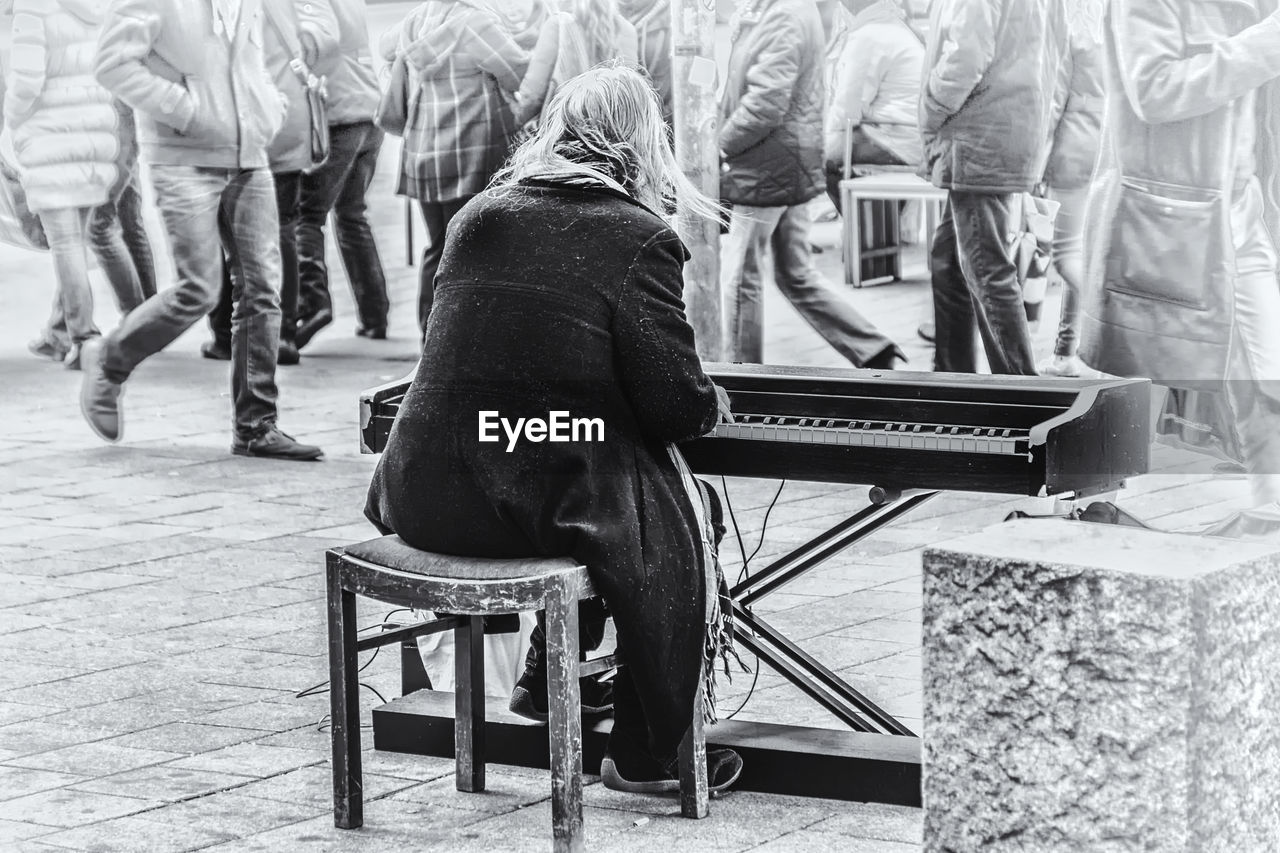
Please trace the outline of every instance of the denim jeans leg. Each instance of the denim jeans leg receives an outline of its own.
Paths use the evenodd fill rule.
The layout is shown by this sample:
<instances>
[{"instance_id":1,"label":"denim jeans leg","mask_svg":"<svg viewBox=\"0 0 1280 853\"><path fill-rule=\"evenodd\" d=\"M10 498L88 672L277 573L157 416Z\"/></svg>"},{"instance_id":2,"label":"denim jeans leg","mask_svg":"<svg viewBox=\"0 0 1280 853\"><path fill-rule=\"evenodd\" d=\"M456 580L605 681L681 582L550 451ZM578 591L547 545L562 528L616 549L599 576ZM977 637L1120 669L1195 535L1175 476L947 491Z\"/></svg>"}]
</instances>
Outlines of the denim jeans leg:
<instances>
[{"instance_id":1,"label":"denim jeans leg","mask_svg":"<svg viewBox=\"0 0 1280 853\"><path fill-rule=\"evenodd\" d=\"M950 200L957 238L960 266L973 301L979 329L992 373L1011 375L1036 375L1032 344L1024 308L1016 264L1008 236L1017 230L1022 199L1020 195L958 192L952 191Z\"/></svg>"},{"instance_id":2,"label":"denim jeans leg","mask_svg":"<svg viewBox=\"0 0 1280 853\"><path fill-rule=\"evenodd\" d=\"M324 229L365 137L367 125L363 124L330 126L330 155L321 167L303 176L301 186L300 210L297 231L299 278L298 316L308 317L331 304L329 286Z\"/></svg>"},{"instance_id":3,"label":"denim jeans leg","mask_svg":"<svg viewBox=\"0 0 1280 853\"><path fill-rule=\"evenodd\" d=\"M224 252L220 287L216 304L208 316L208 322L214 341L224 348L229 350L231 343L232 318L234 311L234 302L230 263L226 258Z\"/></svg>"},{"instance_id":4,"label":"denim jeans leg","mask_svg":"<svg viewBox=\"0 0 1280 853\"><path fill-rule=\"evenodd\" d=\"M767 258L770 237L785 208L734 205L728 233L723 242L722 267L722 287L725 303L728 359L735 362L763 363L763 266Z\"/></svg>"},{"instance_id":5,"label":"denim jeans leg","mask_svg":"<svg viewBox=\"0 0 1280 853\"><path fill-rule=\"evenodd\" d=\"M287 172L274 174L279 232L279 246L281 258L280 308L281 312L280 340L292 342L295 338L299 313L299 270L297 232L300 214L302 172Z\"/></svg>"},{"instance_id":6,"label":"denim jeans leg","mask_svg":"<svg viewBox=\"0 0 1280 853\"><path fill-rule=\"evenodd\" d=\"M115 204L118 221L120 225L124 242L132 258L144 300L153 296L157 293L157 280L154 257L149 237L143 220L143 200L136 173L123 188Z\"/></svg>"},{"instance_id":7,"label":"denim jeans leg","mask_svg":"<svg viewBox=\"0 0 1280 853\"><path fill-rule=\"evenodd\" d=\"M813 266L809 240L811 222L807 204L785 208L771 237L775 266L775 280L780 290L812 328L843 356L856 366L860 366L890 350L903 357L893 341L880 332L872 322L855 309L843 293L836 290Z\"/></svg>"},{"instance_id":8,"label":"denim jeans leg","mask_svg":"<svg viewBox=\"0 0 1280 853\"><path fill-rule=\"evenodd\" d=\"M365 139L343 184L334 207L335 234L347 276L353 292L361 326L365 328L386 327L389 308L384 268L379 254L374 234L367 217L366 195L372 183L384 134L379 128L369 124Z\"/></svg>"},{"instance_id":9,"label":"denim jeans leg","mask_svg":"<svg viewBox=\"0 0 1280 853\"><path fill-rule=\"evenodd\" d=\"M143 360L164 348L211 311L216 303L222 278L222 248L211 237L218 232L219 211L223 194L233 173L224 169L157 165L151 167L156 203L166 230L176 269L177 279L175 284L133 310L107 338L104 355L104 371L108 378L118 382L124 381Z\"/></svg>"},{"instance_id":10,"label":"denim jeans leg","mask_svg":"<svg viewBox=\"0 0 1280 853\"><path fill-rule=\"evenodd\" d=\"M275 381L281 322L279 294L281 282L281 257L275 187L272 174L266 168L239 171L233 175L223 195L219 215L219 226L232 273L234 308L232 323L232 386L235 436L247 442L260 436L276 423L278 390Z\"/></svg>"},{"instance_id":11,"label":"denim jeans leg","mask_svg":"<svg viewBox=\"0 0 1280 853\"><path fill-rule=\"evenodd\" d=\"M88 229L90 245L113 292L120 314L128 314L144 300L141 283L132 256L126 243L115 203L108 202L92 210Z\"/></svg>"},{"instance_id":12,"label":"denim jeans leg","mask_svg":"<svg viewBox=\"0 0 1280 853\"><path fill-rule=\"evenodd\" d=\"M1053 262L1063 282L1062 305L1054 352L1056 356L1072 356L1077 352L1080 303L1080 296L1084 281L1084 218L1088 193L1088 186L1074 189L1051 189L1047 197L1061 203L1055 225L1053 249Z\"/></svg>"},{"instance_id":13,"label":"denim jeans leg","mask_svg":"<svg viewBox=\"0 0 1280 853\"><path fill-rule=\"evenodd\" d=\"M54 311L45 333L49 342L59 346L78 344L99 334L93 319L93 299L88 274L87 237L90 208L62 208L53 210L40 211L39 217L46 234L54 264L56 287L60 312ZM65 327L65 340L59 333L59 326Z\"/></svg>"},{"instance_id":14,"label":"denim jeans leg","mask_svg":"<svg viewBox=\"0 0 1280 853\"><path fill-rule=\"evenodd\" d=\"M962 272L958 255L958 244L951 202L943 205L943 214L934 234L931 250L931 278L935 325L935 345L934 370L940 372L977 373L977 358L976 323L972 298Z\"/></svg>"}]
</instances>

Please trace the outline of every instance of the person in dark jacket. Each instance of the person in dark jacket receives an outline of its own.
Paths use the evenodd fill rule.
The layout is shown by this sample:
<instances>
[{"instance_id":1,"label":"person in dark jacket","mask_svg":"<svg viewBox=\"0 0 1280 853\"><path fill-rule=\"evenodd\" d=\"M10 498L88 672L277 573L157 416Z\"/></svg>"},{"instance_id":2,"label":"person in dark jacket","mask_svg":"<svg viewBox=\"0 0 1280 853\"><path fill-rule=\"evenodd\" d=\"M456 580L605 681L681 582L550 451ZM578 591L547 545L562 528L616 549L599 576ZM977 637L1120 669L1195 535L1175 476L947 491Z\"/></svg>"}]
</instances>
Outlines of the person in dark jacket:
<instances>
[{"instance_id":1,"label":"person in dark jacket","mask_svg":"<svg viewBox=\"0 0 1280 853\"><path fill-rule=\"evenodd\" d=\"M674 788L677 747L692 722L698 688L718 650L730 650L722 584L708 519L709 494L695 483L673 443L701 436L728 414L727 399L703 372L682 304L682 267L689 253L659 212L674 194L713 217L717 208L699 196L675 165L656 95L637 70L605 66L568 81L545 110L539 128L490 187L459 211L446 237L421 361L373 478L365 513L379 529L426 551L486 557L569 556L585 565L616 623L619 649L628 662L615 680L615 720L602 773L606 786L632 792ZM500 418L549 421L554 414L600 421L600 433L563 440L488 440ZM721 789L738 777L742 760L726 749L708 754L710 785ZM532 688L540 651L519 684Z\"/></svg>"},{"instance_id":2,"label":"person in dark jacket","mask_svg":"<svg viewBox=\"0 0 1280 853\"><path fill-rule=\"evenodd\" d=\"M856 366L892 369L905 355L821 276L813 266L808 238L811 224L807 203L824 191L823 144L823 58L825 39L820 14L814 0L752 0L735 14L731 27L732 44L722 105L722 125L719 138L722 164L721 198L734 206L725 246L722 276L730 360L737 362L763 362L763 273L765 256L772 248L777 286L815 330Z\"/></svg>"},{"instance_id":3,"label":"person in dark jacket","mask_svg":"<svg viewBox=\"0 0 1280 853\"><path fill-rule=\"evenodd\" d=\"M977 372L975 324L980 333L992 373L1035 375L1036 371L1011 236L1022 231L1023 195L1037 186L1044 175L1054 126L1056 94L1068 38L1063 0L936 0L932 10L920 106L920 123L924 146L923 175L951 193L932 245L936 371Z\"/></svg>"}]
</instances>

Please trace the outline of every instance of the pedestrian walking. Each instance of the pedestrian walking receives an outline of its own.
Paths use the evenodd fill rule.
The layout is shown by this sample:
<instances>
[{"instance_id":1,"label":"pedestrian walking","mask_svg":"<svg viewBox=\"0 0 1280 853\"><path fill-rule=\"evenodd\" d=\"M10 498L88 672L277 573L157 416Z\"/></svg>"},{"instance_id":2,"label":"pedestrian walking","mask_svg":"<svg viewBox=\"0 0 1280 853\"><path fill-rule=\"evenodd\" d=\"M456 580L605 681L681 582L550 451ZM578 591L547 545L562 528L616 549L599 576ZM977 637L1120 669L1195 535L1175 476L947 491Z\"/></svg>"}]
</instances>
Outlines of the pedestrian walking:
<instances>
[{"instance_id":1,"label":"pedestrian walking","mask_svg":"<svg viewBox=\"0 0 1280 853\"><path fill-rule=\"evenodd\" d=\"M392 63L399 54L407 57L414 88L402 149L397 193L418 200L430 241L423 251L419 273L418 324L424 335L432 304L433 286L449 222L469 200L483 189L505 161L518 127L508 101L518 89L528 64L528 54L513 41L493 11L468 0L429 0L412 11L401 24L383 37L380 46L383 59Z\"/></svg>"},{"instance_id":2,"label":"pedestrian walking","mask_svg":"<svg viewBox=\"0 0 1280 853\"><path fill-rule=\"evenodd\" d=\"M217 302L225 250L231 266L235 295L232 335L233 454L314 461L323 455L320 448L299 443L278 428L275 371L279 341L281 264L275 190L266 149L285 123L288 105L272 84L263 54L264 10L261 0L114 0L98 47L97 77L107 88L136 111L140 138L177 271L176 284L144 302L86 356L80 408L92 429L106 441L119 441L123 431L121 395L132 370L207 315Z\"/></svg>"},{"instance_id":3,"label":"pedestrian walking","mask_svg":"<svg viewBox=\"0 0 1280 853\"><path fill-rule=\"evenodd\" d=\"M724 249L722 280L728 325L729 357L733 362L763 362L763 272L769 252L773 251L774 279L781 292L820 335L855 366L891 369L906 356L813 267L809 238L811 223L808 203L825 190L822 156L823 108L822 58L824 38L821 19L814 0L751 0L734 15L731 30L732 43L722 105L722 125L719 138L722 164L721 198L734 206Z\"/></svg>"},{"instance_id":4,"label":"pedestrian walking","mask_svg":"<svg viewBox=\"0 0 1280 853\"><path fill-rule=\"evenodd\" d=\"M344 269L357 306L357 336L380 340L386 338L389 307L384 269L367 213L366 197L373 180L385 133L373 123L380 97L370 51L365 0L331 0L338 27L338 57L327 78L328 97L327 108L331 146L329 159L319 168L303 176L298 239L300 297L296 341L299 348L305 347L319 330L332 322L332 304L326 255L325 224L332 213L334 231Z\"/></svg>"},{"instance_id":5,"label":"pedestrian walking","mask_svg":"<svg viewBox=\"0 0 1280 853\"><path fill-rule=\"evenodd\" d=\"M56 294L52 315L42 335L28 345L33 354L65 363L70 369L79 369L83 344L100 333L94 322L94 309L88 269L89 230L96 209L108 203L118 183L122 128L110 93L93 79L94 54L103 16L97 0L17 0L13 8L11 68L3 106L29 207L39 216L50 245L56 277ZM103 265L121 313L128 313L143 300L136 273L110 263Z\"/></svg>"},{"instance_id":6,"label":"pedestrian walking","mask_svg":"<svg viewBox=\"0 0 1280 853\"><path fill-rule=\"evenodd\" d=\"M277 364L296 365L300 359L296 337L299 315L300 268L299 231L301 220L304 175L318 167L308 88L327 87L324 81L336 62L338 46L338 26L330 0L263 0L265 61L273 83L288 105L285 122L268 147L268 159L275 186L281 260L281 325ZM203 356L226 361L231 358L231 332L234 301L232 280L225 267L218 305L208 317L213 338L201 346Z\"/></svg>"},{"instance_id":7,"label":"pedestrian walking","mask_svg":"<svg viewBox=\"0 0 1280 853\"><path fill-rule=\"evenodd\" d=\"M663 118L669 129L673 127L674 116L673 59L673 43L670 0L618 0L619 10L637 32L637 55L640 66L647 74L651 84L658 93L661 101Z\"/></svg>"},{"instance_id":8,"label":"pedestrian walking","mask_svg":"<svg viewBox=\"0 0 1280 853\"><path fill-rule=\"evenodd\" d=\"M977 369L976 331L980 334L992 373L1034 375L1036 370L1018 273L1013 236L1022 232L1024 194L1034 190L1044 176L1054 126L1055 98L1069 41L1063 0L937 0L932 9L920 103L920 122L924 147L923 173L936 186L951 191L933 240L931 269L935 325L935 370L973 374Z\"/></svg>"},{"instance_id":9,"label":"pedestrian walking","mask_svg":"<svg viewBox=\"0 0 1280 853\"><path fill-rule=\"evenodd\" d=\"M1170 439L1224 456L1239 456L1249 474L1253 507L1226 516L1207 530L1218 535L1275 537L1280 531L1280 286L1275 235L1280 233L1280 157L1274 141L1280 138L1280 16L1273 0L1253 0L1225 5L1204 0L1174 0L1159 4L1111 0L1108 73L1121 87L1109 100L1103 151L1086 216L1086 282L1082 312L1080 357L1088 366L1114 375L1147 377L1169 392L1169 403L1158 427Z\"/></svg>"},{"instance_id":10,"label":"pedestrian walking","mask_svg":"<svg viewBox=\"0 0 1280 853\"><path fill-rule=\"evenodd\" d=\"M1085 222L1087 200L1092 177L1099 155L1106 94L1104 54L1101 38L1101 0L1079 0L1074 6L1070 24L1070 49L1065 72L1068 82L1045 176L1049 198L1059 203L1052 250L1053 263L1063 282L1060 318L1052 356L1038 365L1038 372L1043 375L1077 377L1087 369L1077 355L1080 298L1084 286Z\"/></svg>"}]
</instances>

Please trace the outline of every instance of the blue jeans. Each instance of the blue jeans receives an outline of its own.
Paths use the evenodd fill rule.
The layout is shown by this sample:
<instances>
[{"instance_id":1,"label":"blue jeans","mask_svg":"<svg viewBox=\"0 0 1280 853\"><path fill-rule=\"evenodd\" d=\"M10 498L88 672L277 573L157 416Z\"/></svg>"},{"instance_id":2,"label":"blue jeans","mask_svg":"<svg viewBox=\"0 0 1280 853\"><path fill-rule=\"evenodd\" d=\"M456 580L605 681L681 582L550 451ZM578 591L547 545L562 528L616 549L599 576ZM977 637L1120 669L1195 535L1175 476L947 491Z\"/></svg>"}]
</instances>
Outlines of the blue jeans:
<instances>
[{"instance_id":1,"label":"blue jeans","mask_svg":"<svg viewBox=\"0 0 1280 853\"><path fill-rule=\"evenodd\" d=\"M177 284L152 297L128 315L105 341L104 372L110 380L122 383L143 360L161 350L210 312L217 302L222 277L223 251L231 266L235 307L232 320L232 388L235 436L243 441L257 438L274 425L277 417L275 372L280 330L279 294L281 265L274 180L267 169L244 170L179 166L151 166L157 204L166 229L177 272Z\"/></svg>"},{"instance_id":2,"label":"blue jeans","mask_svg":"<svg viewBox=\"0 0 1280 853\"><path fill-rule=\"evenodd\" d=\"M763 271L768 254L772 249L776 285L801 315L831 345L857 367L890 351L903 358L895 344L854 308L847 298L822 277L813 266L808 239L811 225L807 205L784 207L755 207L735 204L724 248L722 283L726 303L729 361L755 363L763 362Z\"/></svg>"},{"instance_id":3,"label":"blue jeans","mask_svg":"<svg viewBox=\"0 0 1280 853\"><path fill-rule=\"evenodd\" d=\"M1007 236L1020 230L1021 195L952 191L934 236L932 251L932 279L935 325L935 370L940 372L977 373L975 326L980 333L992 374L1037 375L1013 249Z\"/></svg>"},{"instance_id":4,"label":"blue jeans","mask_svg":"<svg viewBox=\"0 0 1280 853\"><path fill-rule=\"evenodd\" d=\"M330 304L328 272L325 260L325 224L331 210L334 216L335 234L345 270L352 289L361 326L365 328L385 327L387 323L388 301L384 270L368 218L365 197L374 177L378 156L384 137L383 132L370 122L330 126L331 152L325 164L302 178L300 217L297 230L299 269L299 318L308 317Z\"/></svg>"}]
</instances>

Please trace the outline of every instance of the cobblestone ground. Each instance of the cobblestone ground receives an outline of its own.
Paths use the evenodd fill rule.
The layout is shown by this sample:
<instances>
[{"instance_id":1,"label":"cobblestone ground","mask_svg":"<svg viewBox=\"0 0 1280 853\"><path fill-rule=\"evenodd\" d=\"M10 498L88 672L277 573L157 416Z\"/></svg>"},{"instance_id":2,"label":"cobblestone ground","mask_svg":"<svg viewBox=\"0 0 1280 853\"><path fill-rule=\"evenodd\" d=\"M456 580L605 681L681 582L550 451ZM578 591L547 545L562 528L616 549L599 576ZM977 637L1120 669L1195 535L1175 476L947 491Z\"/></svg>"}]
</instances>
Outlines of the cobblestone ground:
<instances>
[{"instance_id":1,"label":"cobblestone ground","mask_svg":"<svg viewBox=\"0 0 1280 853\"><path fill-rule=\"evenodd\" d=\"M231 457L227 365L203 360L196 350L206 331L198 327L142 367L127 386L125 442L104 447L82 423L75 404L79 375L30 357L23 347L42 321L53 291L48 258L0 248L0 667L0 851L121 850L537 850L548 846L548 774L495 765L486 795L462 795L452 790L452 762L372 752L365 754L367 826L355 833L331 827L325 693L297 697L326 678L322 552L373 535L359 512L373 461L357 453L355 400L360 389L407 374L414 362L413 273L405 264L402 207L390 194L390 145L371 198L394 296L392 338L384 343L357 339L346 283L336 276L337 321L305 351L302 366L280 369L282 427L328 452L323 464L296 464ZM984 527L1025 502L950 493L762 602L759 611L915 729L921 718L919 551L923 546ZM920 847L918 810L738 792L718 800L708 821L684 822L672 800L615 796L590 779L586 817L591 849L914 851ZM756 566L806 540L858 507L866 490L789 482L760 533L776 484L732 480L727 486L748 554L760 542ZM1192 528L1245 498L1243 482L1209 477L1209 461L1160 451L1160 473L1135 480L1122 503L1167 528ZM771 672L736 680L722 691L724 710L742 706L739 717L836 727L840 724ZM917 280L855 292L856 303L905 346L915 369L927 369L931 355L914 330L929 313L927 281ZM840 359L770 291L768 358L777 362L836 365ZM386 655L364 670L364 682L388 697L398 688L394 656ZM815 233L821 269L838 281L835 226L827 223ZM95 279L100 325L116 321L102 282ZM363 606L361 624L377 625L384 612ZM741 568L733 542L725 549L731 575ZM364 716L378 699L367 692ZM389 21L399 8L375 11Z\"/></svg>"}]
</instances>

